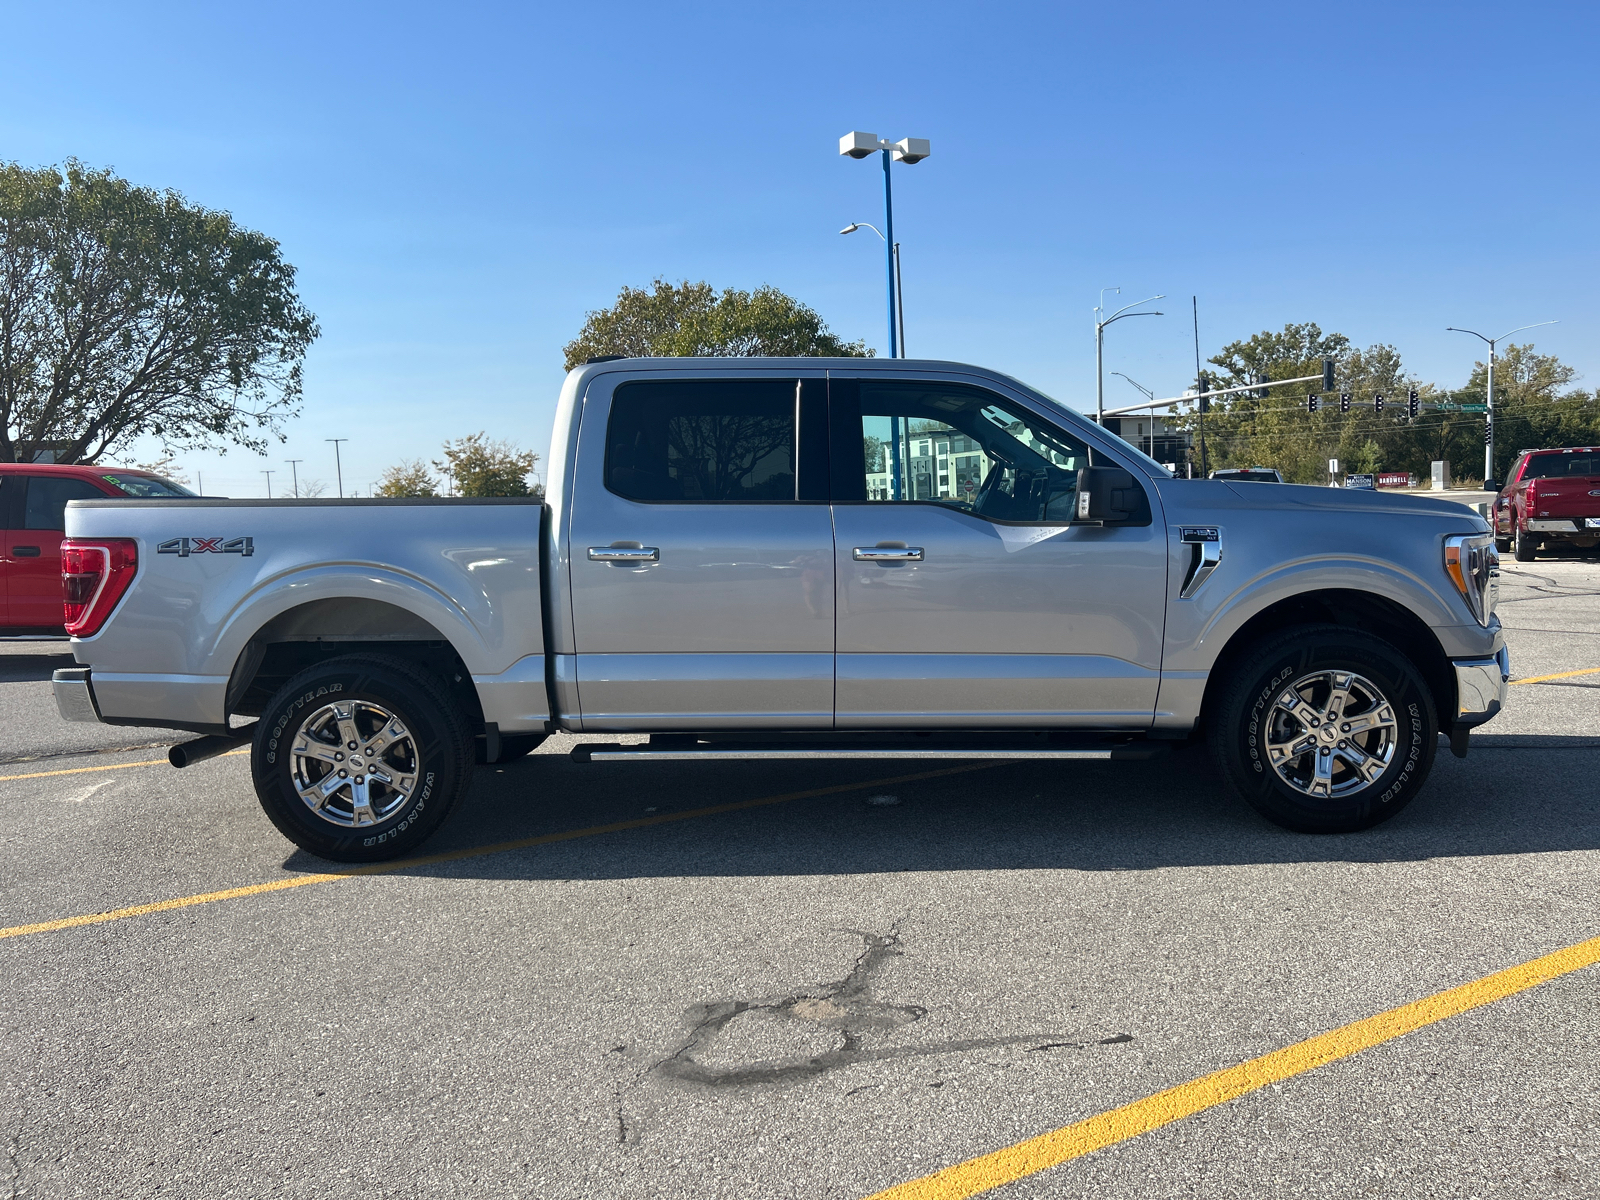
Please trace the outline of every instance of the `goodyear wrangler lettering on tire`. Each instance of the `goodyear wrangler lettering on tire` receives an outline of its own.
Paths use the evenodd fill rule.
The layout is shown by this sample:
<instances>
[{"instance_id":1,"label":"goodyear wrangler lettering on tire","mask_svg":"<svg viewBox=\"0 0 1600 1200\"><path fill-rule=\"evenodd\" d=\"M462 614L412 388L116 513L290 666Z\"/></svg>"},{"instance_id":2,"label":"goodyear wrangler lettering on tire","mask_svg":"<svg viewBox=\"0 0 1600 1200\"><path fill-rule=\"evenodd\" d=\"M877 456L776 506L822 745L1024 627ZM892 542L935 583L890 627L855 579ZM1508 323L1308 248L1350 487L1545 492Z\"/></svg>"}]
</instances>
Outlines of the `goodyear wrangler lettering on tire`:
<instances>
[{"instance_id":1,"label":"goodyear wrangler lettering on tire","mask_svg":"<svg viewBox=\"0 0 1600 1200\"><path fill-rule=\"evenodd\" d=\"M1227 782L1261 814L1286 827L1307 832L1345 832L1364 828L1390 817L1413 798L1426 779L1438 734L1431 696L1416 668L1398 648L1369 634L1339 626L1304 626L1280 632L1235 664L1213 709L1210 737L1213 754Z\"/></svg>"},{"instance_id":2,"label":"goodyear wrangler lettering on tire","mask_svg":"<svg viewBox=\"0 0 1600 1200\"><path fill-rule=\"evenodd\" d=\"M278 829L307 852L339 861L375 861L411 851L436 829L470 778L473 742L464 717L440 681L403 658L373 655L333 659L310 668L289 681L263 711L252 762L258 798Z\"/></svg>"}]
</instances>

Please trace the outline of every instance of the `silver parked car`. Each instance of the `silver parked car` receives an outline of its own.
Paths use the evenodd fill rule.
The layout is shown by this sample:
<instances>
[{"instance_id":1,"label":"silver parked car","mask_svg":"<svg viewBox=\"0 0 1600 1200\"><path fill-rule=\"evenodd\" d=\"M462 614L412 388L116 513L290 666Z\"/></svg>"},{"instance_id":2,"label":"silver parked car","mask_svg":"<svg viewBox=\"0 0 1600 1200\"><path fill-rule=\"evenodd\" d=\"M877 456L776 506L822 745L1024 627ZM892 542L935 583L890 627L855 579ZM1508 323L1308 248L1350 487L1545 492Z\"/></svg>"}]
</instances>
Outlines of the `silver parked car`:
<instances>
[{"instance_id":1,"label":"silver parked car","mask_svg":"<svg viewBox=\"0 0 1600 1200\"><path fill-rule=\"evenodd\" d=\"M1457 503L1288 485L1259 490L1228 479L1183 480L1075 412L1006 376L958 363L863 359L628 359L592 363L569 373L558 401L546 500L85 500L67 507L67 618L79 667L56 673L58 706L69 718L194 730L201 738L172 749L180 766L248 741L259 802L288 839L324 858L367 861L409 852L439 826L479 762L523 755L550 732L651 735L647 745L583 742L574 753L587 761L793 757L1148 758L1204 734L1227 784L1268 818L1299 831L1351 831L1385 820L1418 793L1443 732L1458 754L1502 705L1509 668L1495 605L1498 560L1485 521Z\"/></svg>"}]
</instances>

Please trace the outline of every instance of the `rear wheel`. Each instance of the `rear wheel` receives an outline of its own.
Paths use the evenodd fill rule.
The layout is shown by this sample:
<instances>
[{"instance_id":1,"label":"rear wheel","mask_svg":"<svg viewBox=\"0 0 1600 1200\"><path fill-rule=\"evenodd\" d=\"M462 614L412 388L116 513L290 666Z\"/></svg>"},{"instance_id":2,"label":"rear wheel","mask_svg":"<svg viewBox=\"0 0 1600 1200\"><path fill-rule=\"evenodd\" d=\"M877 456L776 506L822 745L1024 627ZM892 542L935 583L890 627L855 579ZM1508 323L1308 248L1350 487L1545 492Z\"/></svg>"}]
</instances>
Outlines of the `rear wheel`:
<instances>
[{"instance_id":1,"label":"rear wheel","mask_svg":"<svg viewBox=\"0 0 1600 1200\"><path fill-rule=\"evenodd\" d=\"M1380 638L1338 626L1304 626L1281 632L1238 665L1225 683L1211 741L1214 756L1227 782L1261 814L1281 826L1301 832L1353 832L1388 820L1416 795L1431 768L1439 732L1431 695L1416 669L1400 651Z\"/></svg>"},{"instance_id":2,"label":"rear wheel","mask_svg":"<svg viewBox=\"0 0 1600 1200\"><path fill-rule=\"evenodd\" d=\"M252 767L258 799L273 824L297 846L320 857L345 862L377 861L401 855L415 848L436 830L468 783L472 767L471 739L461 713L435 678L404 660L379 656L354 656L322 662L296 675L276 694L262 715L253 746Z\"/></svg>"},{"instance_id":3,"label":"rear wheel","mask_svg":"<svg viewBox=\"0 0 1600 1200\"><path fill-rule=\"evenodd\" d=\"M1515 560L1521 562L1530 562L1535 560L1536 556L1537 544L1529 535L1520 521L1514 528L1514 547L1513 551Z\"/></svg>"}]
</instances>

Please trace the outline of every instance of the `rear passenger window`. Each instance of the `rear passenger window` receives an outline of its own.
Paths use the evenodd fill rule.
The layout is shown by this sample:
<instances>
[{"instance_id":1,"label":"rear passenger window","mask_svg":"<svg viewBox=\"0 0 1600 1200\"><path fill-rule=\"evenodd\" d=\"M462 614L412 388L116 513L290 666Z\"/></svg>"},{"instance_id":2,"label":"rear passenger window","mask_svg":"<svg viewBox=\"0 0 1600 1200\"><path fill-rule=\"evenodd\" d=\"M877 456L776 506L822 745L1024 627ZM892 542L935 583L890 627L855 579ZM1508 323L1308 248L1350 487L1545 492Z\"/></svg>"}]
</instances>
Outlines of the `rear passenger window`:
<instances>
[{"instance_id":1,"label":"rear passenger window","mask_svg":"<svg viewBox=\"0 0 1600 1200\"><path fill-rule=\"evenodd\" d=\"M631 500L659 503L767 503L795 501L797 382L790 381L685 381L625 383L613 395L607 434L606 482L610 491Z\"/></svg>"},{"instance_id":2,"label":"rear passenger window","mask_svg":"<svg viewBox=\"0 0 1600 1200\"><path fill-rule=\"evenodd\" d=\"M24 529L64 530L64 511L67 501L81 499L105 499L106 494L93 485L80 479L34 476L29 478L26 497Z\"/></svg>"}]
</instances>

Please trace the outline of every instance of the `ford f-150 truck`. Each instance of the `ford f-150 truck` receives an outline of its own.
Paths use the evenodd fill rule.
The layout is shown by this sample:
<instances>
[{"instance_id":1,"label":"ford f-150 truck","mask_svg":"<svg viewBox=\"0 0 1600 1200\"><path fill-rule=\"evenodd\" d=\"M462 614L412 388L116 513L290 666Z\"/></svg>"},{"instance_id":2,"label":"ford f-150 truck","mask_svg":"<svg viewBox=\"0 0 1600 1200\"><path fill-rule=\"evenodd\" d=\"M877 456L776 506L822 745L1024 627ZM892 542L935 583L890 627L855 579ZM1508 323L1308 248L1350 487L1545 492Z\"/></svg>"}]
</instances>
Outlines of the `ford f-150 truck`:
<instances>
[{"instance_id":1,"label":"ford f-150 truck","mask_svg":"<svg viewBox=\"0 0 1600 1200\"><path fill-rule=\"evenodd\" d=\"M1542 541L1547 550L1565 546L1586 551L1600 543L1600 447L1523 450L1511 467L1506 484L1494 501L1492 515L1498 550L1512 550L1517 561L1532 561Z\"/></svg>"},{"instance_id":2,"label":"ford f-150 truck","mask_svg":"<svg viewBox=\"0 0 1600 1200\"><path fill-rule=\"evenodd\" d=\"M79 667L56 672L54 689L64 717L200 733L171 752L177 766L251 741L254 786L265 812L291 841L322 857L355 862L405 854L438 828L478 762L525 754L550 732L648 734L648 743L580 743L573 753L591 762L782 757L1141 758L1204 735L1226 782L1267 818L1298 831L1352 831L1383 821L1418 793L1443 732L1457 753L1503 703L1509 666L1495 604L1499 563L1487 523L1464 505L1407 496L1181 479L1079 414L1001 374L949 362L851 359L626 359L594 362L568 374L556 410L547 494L542 500L77 500L68 507L63 557L66 618Z\"/></svg>"}]
</instances>

